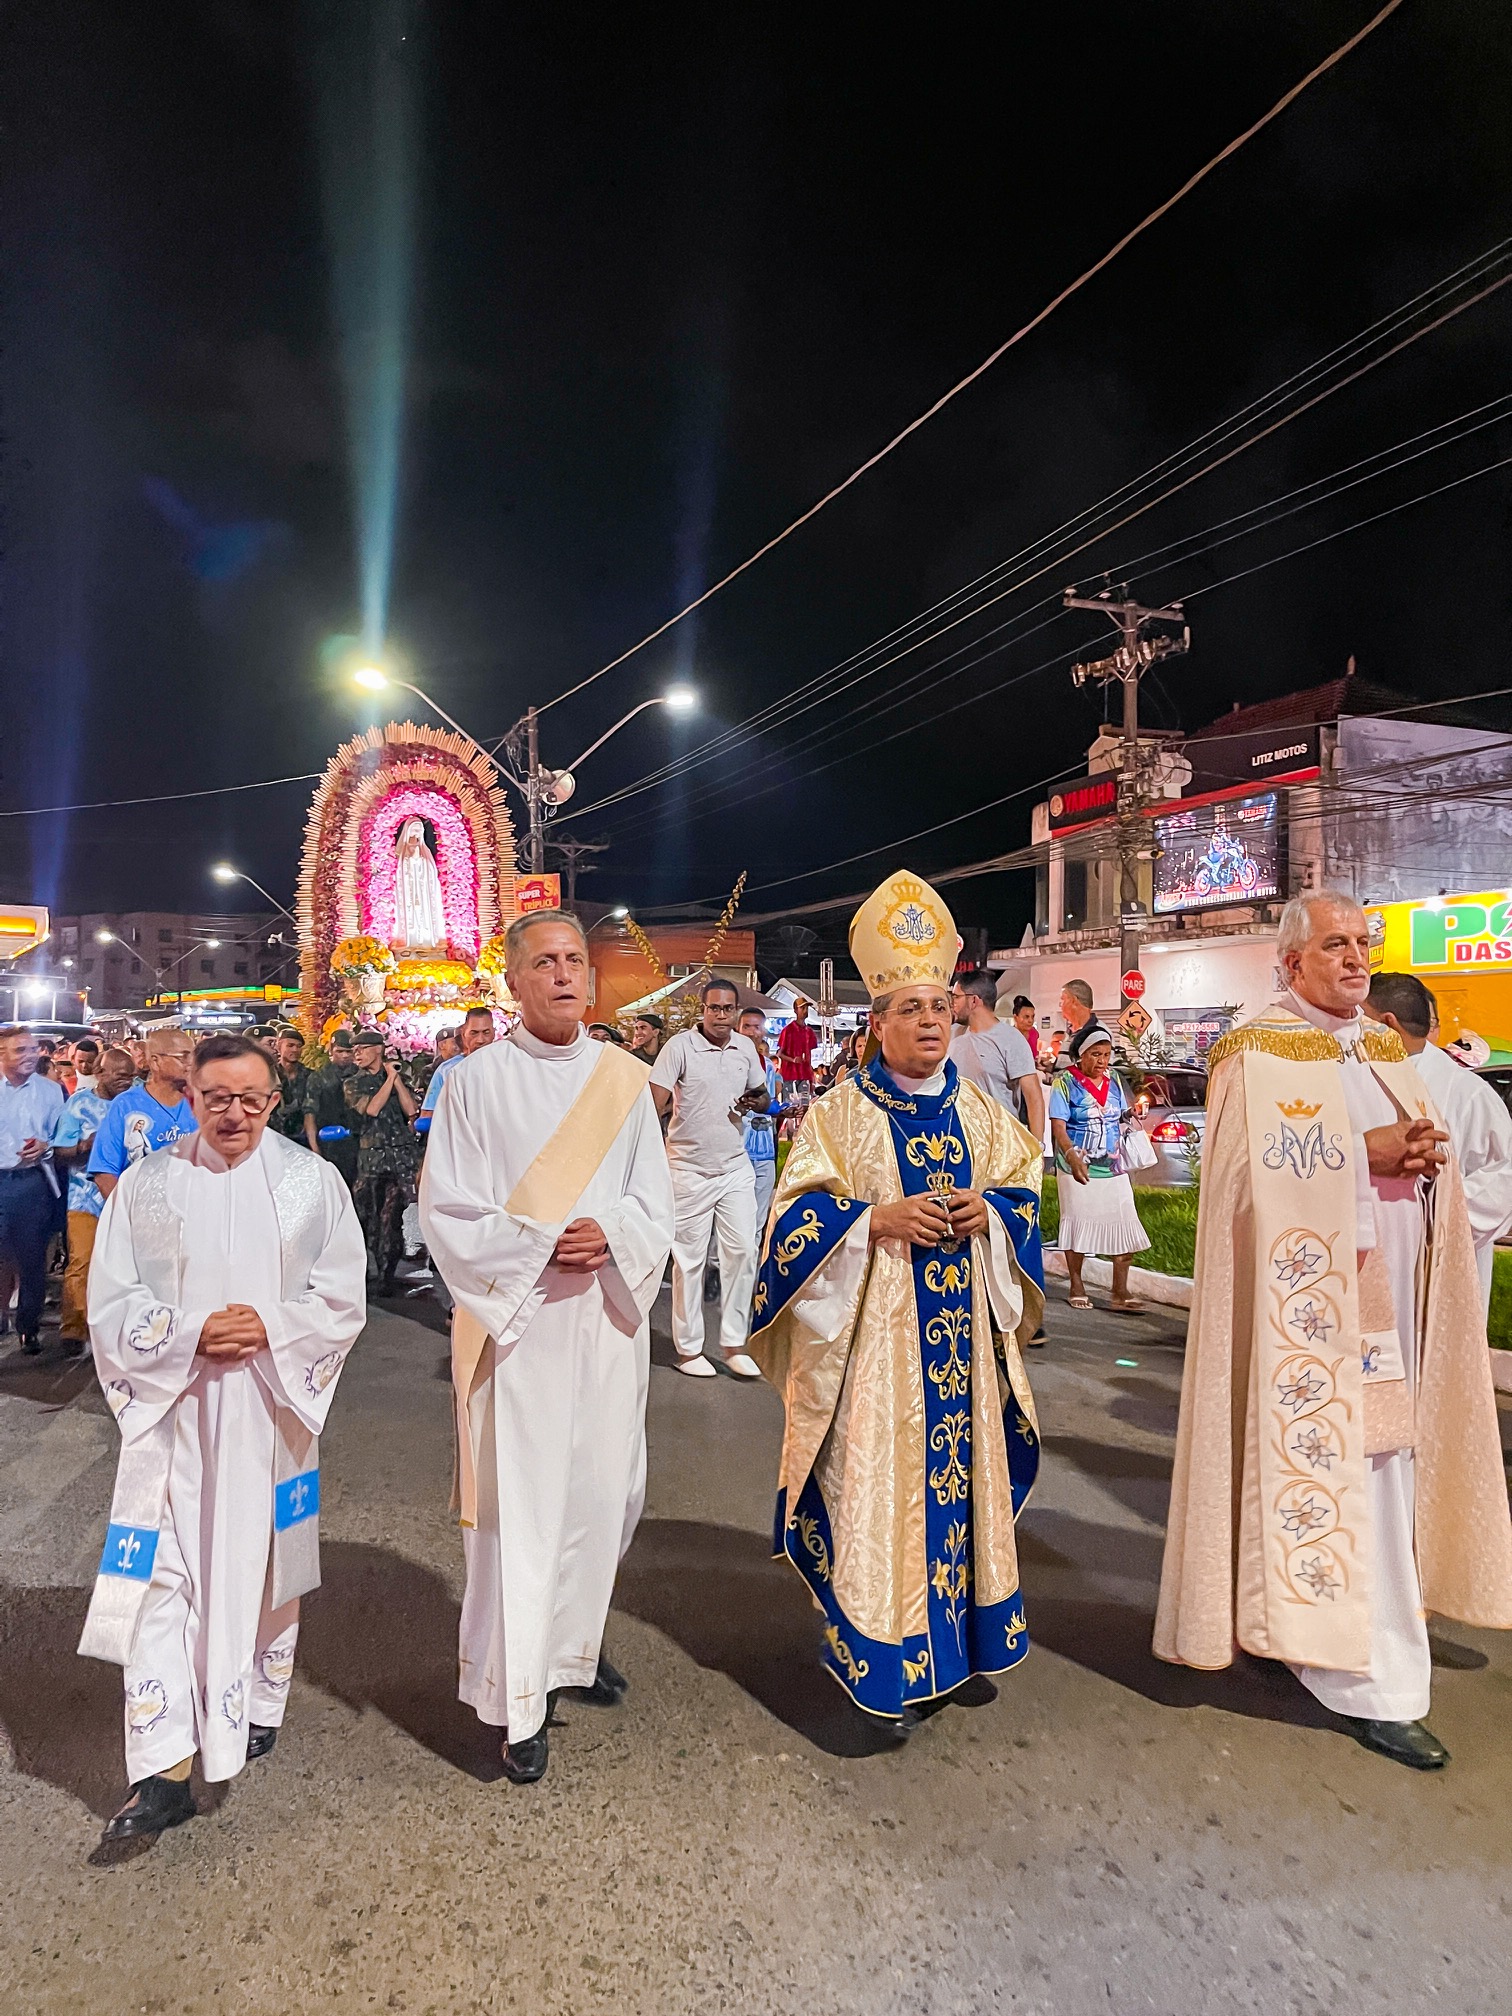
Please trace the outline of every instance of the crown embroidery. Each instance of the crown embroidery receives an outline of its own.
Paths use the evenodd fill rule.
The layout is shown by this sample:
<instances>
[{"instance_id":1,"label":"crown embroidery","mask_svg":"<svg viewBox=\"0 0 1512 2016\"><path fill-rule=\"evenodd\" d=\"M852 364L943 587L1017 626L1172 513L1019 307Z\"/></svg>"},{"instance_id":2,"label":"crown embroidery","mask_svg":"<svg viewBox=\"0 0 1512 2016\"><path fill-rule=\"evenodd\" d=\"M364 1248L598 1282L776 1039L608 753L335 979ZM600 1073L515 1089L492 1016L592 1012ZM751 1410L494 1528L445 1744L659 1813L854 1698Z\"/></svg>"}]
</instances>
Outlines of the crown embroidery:
<instances>
[{"instance_id":1,"label":"crown embroidery","mask_svg":"<svg viewBox=\"0 0 1512 2016\"><path fill-rule=\"evenodd\" d=\"M1279 1111L1288 1119L1313 1119L1321 1110L1321 1101L1317 1104L1309 1104L1300 1099L1288 1102L1277 1102Z\"/></svg>"}]
</instances>

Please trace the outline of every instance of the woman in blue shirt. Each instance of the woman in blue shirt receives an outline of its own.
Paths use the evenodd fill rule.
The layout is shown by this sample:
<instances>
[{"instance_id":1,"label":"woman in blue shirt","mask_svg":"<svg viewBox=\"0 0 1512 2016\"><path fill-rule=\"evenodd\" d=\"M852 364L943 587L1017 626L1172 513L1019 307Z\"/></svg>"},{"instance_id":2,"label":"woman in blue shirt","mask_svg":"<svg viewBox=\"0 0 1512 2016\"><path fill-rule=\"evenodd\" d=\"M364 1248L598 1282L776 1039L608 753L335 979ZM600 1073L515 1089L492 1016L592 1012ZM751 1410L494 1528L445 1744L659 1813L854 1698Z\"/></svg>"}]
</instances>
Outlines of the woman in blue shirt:
<instances>
[{"instance_id":1,"label":"woman in blue shirt","mask_svg":"<svg viewBox=\"0 0 1512 2016\"><path fill-rule=\"evenodd\" d=\"M1112 1040L1109 1030L1094 1020L1084 1025L1070 1040L1071 1068L1057 1076L1050 1100L1050 1117L1057 1172L1060 1214L1059 1243L1067 1262L1071 1308L1087 1310L1093 1306L1082 1282L1083 1259L1086 1254L1110 1256L1113 1267L1111 1309L1127 1313L1141 1306L1128 1295L1130 1257L1150 1244L1137 1212L1128 1175L1121 1168L1120 1149L1124 1131L1136 1123L1122 1086L1111 1070Z\"/></svg>"}]
</instances>

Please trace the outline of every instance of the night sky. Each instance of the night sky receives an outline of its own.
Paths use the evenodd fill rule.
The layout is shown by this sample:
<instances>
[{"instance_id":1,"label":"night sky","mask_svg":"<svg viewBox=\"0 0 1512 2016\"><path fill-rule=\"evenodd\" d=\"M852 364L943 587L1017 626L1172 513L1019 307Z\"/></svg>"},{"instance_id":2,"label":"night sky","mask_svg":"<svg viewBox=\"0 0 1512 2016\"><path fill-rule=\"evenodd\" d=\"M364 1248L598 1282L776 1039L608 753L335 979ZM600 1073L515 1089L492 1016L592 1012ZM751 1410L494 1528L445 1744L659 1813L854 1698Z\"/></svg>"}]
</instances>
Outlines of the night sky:
<instances>
[{"instance_id":1,"label":"night sky","mask_svg":"<svg viewBox=\"0 0 1512 2016\"><path fill-rule=\"evenodd\" d=\"M417 101L415 276L390 626L421 684L483 741L616 655L789 520L947 387L1373 12L1368 0L1228 0L930 12L417 5L397 62ZM322 660L325 639L358 628L359 574L349 437L334 331L333 258L369 140L333 81L380 7L253 0L56 0L8 12L3 37L3 677L0 810L205 788L315 770L372 711ZM674 674L693 677L706 708L685 725L654 709L583 769L585 805L792 690L1036 537L1512 230L1512 30L1485 0L1414 0L1118 263L884 466L689 623L544 719L543 756L560 764ZM887 704L888 673L706 770L582 821L580 835L616 843L581 893L636 905L713 898L748 867L753 911L868 886L897 863L884 844L1078 762L1103 708L1056 667L932 722L931 715L1079 643L1106 648L1095 619L1070 618L918 693L916 732L869 753L862 745L913 717L841 713ZM1146 695L1157 723L1195 727L1229 706L1337 676L1351 652L1370 679L1425 699L1509 684L1509 470L1194 602L1195 651ZM222 900L204 869L224 854L289 895L310 785L0 825L0 894L66 908L204 907ZM1510 391L1511 287L1074 565L1081 580ZM1133 580L1152 600L1185 591L1511 452L1511 421L1217 554ZM924 873L1026 841L1029 797L903 850ZM957 920L1017 934L1028 908L1021 876L954 888ZM883 852L761 895L755 886L877 847ZM833 723L835 740L809 756L795 738Z\"/></svg>"}]
</instances>

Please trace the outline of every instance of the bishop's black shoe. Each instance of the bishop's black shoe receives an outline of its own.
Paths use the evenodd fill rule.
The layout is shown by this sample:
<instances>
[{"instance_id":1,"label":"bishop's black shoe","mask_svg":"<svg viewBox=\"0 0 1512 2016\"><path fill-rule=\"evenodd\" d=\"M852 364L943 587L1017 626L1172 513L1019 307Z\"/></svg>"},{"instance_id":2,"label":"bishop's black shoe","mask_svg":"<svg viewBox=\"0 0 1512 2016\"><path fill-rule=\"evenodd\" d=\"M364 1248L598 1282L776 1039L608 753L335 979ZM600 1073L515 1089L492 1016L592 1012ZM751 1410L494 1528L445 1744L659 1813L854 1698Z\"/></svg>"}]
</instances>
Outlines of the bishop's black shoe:
<instances>
[{"instance_id":1,"label":"bishop's black shoe","mask_svg":"<svg viewBox=\"0 0 1512 2016\"><path fill-rule=\"evenodd\" d=\"M1362 1746L1397 1762L1418 1770L1441 1770L1450 1760L1450 1754L1422 1721L1392 1721L1345 1717L1346 1721Z\"/></svg>"},{"instance_id":2,"label":"bishop's black shoe","mask_svg":"<svg viewBox=\"0 0 1512 2016\"><path fill-rule=\"evenodd\" d=\"M512 1784L521 1785L535 1783L544 1776L548 1765L548 1738L546 1728L542 1727L537 1733L517 1743L506 1741L503 1752L503 1768L505 1776Z\"/></svg>"},{"instance_id":3,"label":"bishop's black shoe","mask_svg":"<svg viewBox=\"0 0 1512 2016\"><path fill-rule=\"evenodd\" d=\"M576 1691L578 1698L592 1705L607 1707L620 1706L628 1689L628 1681L601 1652L594 1681L590 1686Z\"/></svg>"},{"instance_id":4,"label":"bishop's black shoe","mask_svg":"<svg viewBox=\"0 0 1512 2016\"><path fill-rule=\"evenodd\" d=\"M102 1835L102 1843L118 1842L159 1833L193 1818L196 1810L189 1781L175 1781L153 1775L133 1785L130 1799L107 1823Z\"/></svg>"},{"instance_id":5,"label":"bishop's black shoe","mask_svg":"<svg viewBox=\"0 0 1512 2016\"><path fill-rule=\"evenodd\" d=\"M279 1732L277 1728L251 1723L249 1727L249 1737L246 1754L247 1760L251 1761L266 1756L274 1749Z\"/></svg>"}]
</instances>

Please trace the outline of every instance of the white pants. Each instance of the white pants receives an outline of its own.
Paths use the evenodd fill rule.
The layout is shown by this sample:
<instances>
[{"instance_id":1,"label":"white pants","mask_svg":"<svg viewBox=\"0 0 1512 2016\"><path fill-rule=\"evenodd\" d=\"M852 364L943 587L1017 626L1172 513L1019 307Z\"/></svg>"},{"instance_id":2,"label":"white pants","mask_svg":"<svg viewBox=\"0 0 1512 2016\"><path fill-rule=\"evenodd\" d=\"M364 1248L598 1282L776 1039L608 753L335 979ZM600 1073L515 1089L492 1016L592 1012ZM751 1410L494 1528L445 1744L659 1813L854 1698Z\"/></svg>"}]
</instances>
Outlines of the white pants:
<instances>
[{"instance_id":1,"label":"white pants","mask_svg":"<svg viewBox=\"0 0 1512 2016\"><path fill-rule=\"evenodd\" d=\"M703 1286L712 1229L717 1243L721 1288L720 1347L727 1352L742 1351L747 1341L750 1306L755 1284L757 1236L755 1178L750 1160L742 1153L739 1162L711 1177L672 1166L676 1224L673 1245L673 1340L679 1356L689 1358L701 1355L704 1344Z\"/></svg>"},{"instance_id":2,"label":"white pants","mask_svg":"<svg viewBox=\"0 0 1512 2016\"><path fill-rule=\"evenodd\" d=\"M294 1663L299 1611L298 1598L274 1610L265 1591L250 1668L244 1667L235 1647L204 1626L189 1572L171 1523L165 1520L159 1535L153 1573L130 1663L125 1668L125 1758L128 1781L135 1784L200 1752L205 1779L214 1782L234 1777L244 1766L250 1724L278 1728L283 1721Z\"/></svg>"},{"instance_id":3,"label":"white pants","mask_svg":"<svg viewBox=\"0 0 1512 2016\"><path fill-rule=\"evenodd\" d=\"M1372 1562L1370 1671L1365 1676L1309 1666L1294 1667L1298 1679L1333 1713L1359 1718L1399 1722L1421 1720L1429 1712L1432 1663L1414 1549L1414 1456L1408 1450L1367 1458L1366 1493L1371 1522Z\"/></svg>"},{"instance_id":4,"label":"white pants","mask_svg":"<svg viewBox=\"0 0 1512 2016\"><path fill-rule=\"evenodd\" d=\"M752 1163L755 1180L756 1212L756 1235L755 1242L758 1265L776 1182L776 1157L764 1161Z\"/></svg>"}]
</instances>

